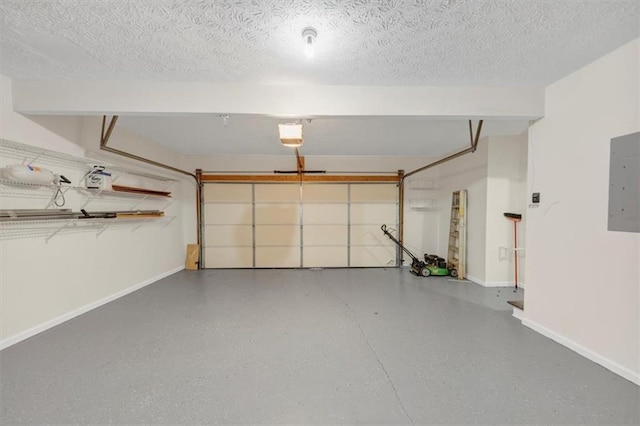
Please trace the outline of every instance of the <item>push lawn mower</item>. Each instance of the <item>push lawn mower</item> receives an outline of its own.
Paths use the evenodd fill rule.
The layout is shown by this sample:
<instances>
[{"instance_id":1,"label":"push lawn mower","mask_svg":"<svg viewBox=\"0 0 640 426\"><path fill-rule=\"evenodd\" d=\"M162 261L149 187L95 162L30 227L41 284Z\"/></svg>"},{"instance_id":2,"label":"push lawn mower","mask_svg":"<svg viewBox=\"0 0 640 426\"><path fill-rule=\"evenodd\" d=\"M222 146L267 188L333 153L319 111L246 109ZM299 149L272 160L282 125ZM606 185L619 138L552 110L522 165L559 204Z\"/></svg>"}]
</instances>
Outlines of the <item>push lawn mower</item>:
<instances>
[{"instance_id":1,"label":"push lawn mower","mask_svg":"<svg viewBox=\"0 0 640 426\"><path fill-rule=\"evenodd\" d=\"M441 276L445 276L450 275L455 278L457 275L457 269L448 269L446 260L436 255L431 255L425 254L424 256L425 262L432 275Z\"/></svg>"},{"instance_id":2,"label":"push lawn mower","mask_svg":"<svg viewBox=\"0 0 640 426\"><path fill-rule=\"evenodd\" d=\"M394 242L406 253L411 257L412 262L410 271L416 275L426 277L433 275L440 276L444 276L451 274L447 268L446 261L442 258L435 255L424 254L425 261L420 260L397 240L394 236L390 234L385 223L380 227L384 234ZM453 275L455 270L450 272L454 277L458 274Z\"/></svg>"}]
</instances>

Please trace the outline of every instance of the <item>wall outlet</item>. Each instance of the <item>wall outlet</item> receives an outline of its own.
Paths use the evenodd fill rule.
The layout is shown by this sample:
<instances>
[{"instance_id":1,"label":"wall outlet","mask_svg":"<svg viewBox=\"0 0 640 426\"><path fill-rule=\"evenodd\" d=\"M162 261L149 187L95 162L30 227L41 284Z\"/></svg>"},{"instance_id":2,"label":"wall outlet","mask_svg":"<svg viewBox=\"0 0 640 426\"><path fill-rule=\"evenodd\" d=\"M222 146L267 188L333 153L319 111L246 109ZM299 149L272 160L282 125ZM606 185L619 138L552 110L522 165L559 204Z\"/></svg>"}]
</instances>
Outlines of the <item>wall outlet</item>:
<instances>
[{"instance_id":1,"label":"wall outlet","mask_svg":"<svg viewBox=\"0 0 640 426\"><path fill-rule=\"evenodd\" d=\"M532 193L532 203L536 204L539 203L540 203L540 194L539 192L536 192Z\"/></svg>"}]
</instances>

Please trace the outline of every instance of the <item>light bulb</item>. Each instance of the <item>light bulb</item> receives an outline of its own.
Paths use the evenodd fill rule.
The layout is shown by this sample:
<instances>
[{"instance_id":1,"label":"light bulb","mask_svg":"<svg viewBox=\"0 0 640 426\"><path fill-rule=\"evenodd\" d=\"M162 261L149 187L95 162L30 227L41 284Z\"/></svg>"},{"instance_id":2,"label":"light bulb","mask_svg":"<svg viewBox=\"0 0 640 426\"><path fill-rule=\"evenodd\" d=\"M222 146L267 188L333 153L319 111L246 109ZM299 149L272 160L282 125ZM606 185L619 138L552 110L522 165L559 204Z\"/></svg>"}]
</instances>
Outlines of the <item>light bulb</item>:
<instances>
[{"instance_id":1,"label":"light bulb","mask_svg":"<svg viewBox=\"0 0 640 426\"><path fill-rule=\"evenodd\" d=\"M302 35L305 44L304 48L305 54L308 58L312 58L314 55L314 43L317 36L317 32L313 27L308 27L303 30Z\"/></svg>"},{"instance_id":2,"label":"light bulb","mask_svg":"<svg viewBox=\"0 0 640 426\"><path fill-rule=\"evenodd\" d=\"M308 36L305 45L305 55L309 58L313 58L314 54L314 49L312 36Z\"/></svg>"}]
</instances>

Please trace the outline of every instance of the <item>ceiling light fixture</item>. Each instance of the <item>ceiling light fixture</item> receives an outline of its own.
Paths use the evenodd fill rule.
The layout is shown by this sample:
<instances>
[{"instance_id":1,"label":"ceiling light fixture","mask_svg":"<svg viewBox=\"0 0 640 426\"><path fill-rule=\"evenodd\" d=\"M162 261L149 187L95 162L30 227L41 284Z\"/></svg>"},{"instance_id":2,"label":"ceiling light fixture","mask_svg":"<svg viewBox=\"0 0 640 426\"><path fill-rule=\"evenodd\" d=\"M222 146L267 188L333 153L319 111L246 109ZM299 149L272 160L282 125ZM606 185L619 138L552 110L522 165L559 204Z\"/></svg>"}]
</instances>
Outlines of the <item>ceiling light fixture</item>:
<instances>
[{"instance_id":1,"label":"ceiling light fixture","mask_svg":"<svg viewBox=\"0 0 640 426\"><path fill-rule=\"evenodd\" d=\"M317 37L317 30L312 27L305 27L302 32L302 36L304 40L305 54L308 58L312 58L314 55L314 44Z\"/></svg>"},{"instance_id":2,"label":"ceiling light fixture","mask_svg":"<svg viewBox=\"0 0 640 426\"><path fill-rule=\"evenodd\" d=\"M302 131L302 124L298 123L290 123L286 124L278 124L279 130L280 140L283 145L288 147L295 148L299 147L303 144Z\"/></svg>"}]
</instances>

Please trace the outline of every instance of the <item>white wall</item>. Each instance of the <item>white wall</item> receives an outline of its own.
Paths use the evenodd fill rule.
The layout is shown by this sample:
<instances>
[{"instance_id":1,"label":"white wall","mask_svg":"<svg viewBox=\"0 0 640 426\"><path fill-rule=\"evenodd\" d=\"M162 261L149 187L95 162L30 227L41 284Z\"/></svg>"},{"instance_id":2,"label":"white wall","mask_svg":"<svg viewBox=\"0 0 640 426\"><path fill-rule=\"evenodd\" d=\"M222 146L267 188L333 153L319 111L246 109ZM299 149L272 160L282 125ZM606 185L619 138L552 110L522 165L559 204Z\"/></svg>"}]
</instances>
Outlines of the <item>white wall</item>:
<instances>
[{"instance_id":1,"label":"white wall","mask_svg":"<svg viewBox=\"0 0 640 426\"><path fill-rule=\"evenodd\" d=\"M176 200L165 212L177 218L164 228L154 225L144 226L134 232L129 228L108 229L98 237L95 232L72 233L55 236L46 243L43 237L0 240L0 291L1 295L0 347L7 346L138 287L152 282L183 267L185 256L185 242L183 234L184 205L187 200L193 200L193 193L184 193L181 184L172 187ZM0 137L18 142L79 156L85 151L73 143L82 132L82 123L72 117L49 118L35 122L13 111L10 80L0 76L1 123ZM79 210L82 196L69 190L65 207ZM60 169L77 185L83 171ZM2 208L11 208L11 197L2 197ZM26 199L36 208L43 208L42 200Z\"/></svg>"},{"instance_id":2,"label":"white wall","mask_svg":"<svg viewBox=\"0 0 640 426\"><path fill-rule=\"evenodd\" d=\"M639 40L635 40L585 67L549 86L546 90L546 115L529 129L529 192L541 192L540 208L529 209L527 216L527 290L525 296L524 323L572 348L631 380L640 383L640 324L639 282L640 235L636 233L611 232L607 231L610 138L640 130L638 102L639 96Z\"/></svg>"},{"instance_id":3,"label":"white wall","mask_svg":"<svg viewBox=\"0 0 640 426\"><path fill-rule=\"evenodd\" d=\"M488 149L486 239L486 252L485 285L492 286L509 286L514 285L514 252L504 249L514 247L514 230L513 223L504 216L505 212L522 214L522 221L517 225L518 231L518 246L526 249L526 215L527 197L526 192L527 170L527 134L517 136L507 136L489 137ZM525 279L525 273L526 251L521 251L518 260L519 271L518 276L519 286L524 287Z\"/></svg>"},{"instance_id":4,"label":"white wall","mask_svg":"<svg viewBox=\"0 0 640 426\"><path fill-rule=\"evenodd\" d=\"M485 271L486 206L488 142L486 138L480 138L476 152L467 154L436 167L440 186L439 203L441 207L438 228L438 253L443 257L447 257L451 213L452 193L458 190L466 189L468 193L467 218L467 278L479 281L484 281Z\"/></svg>"}]
</instances>

